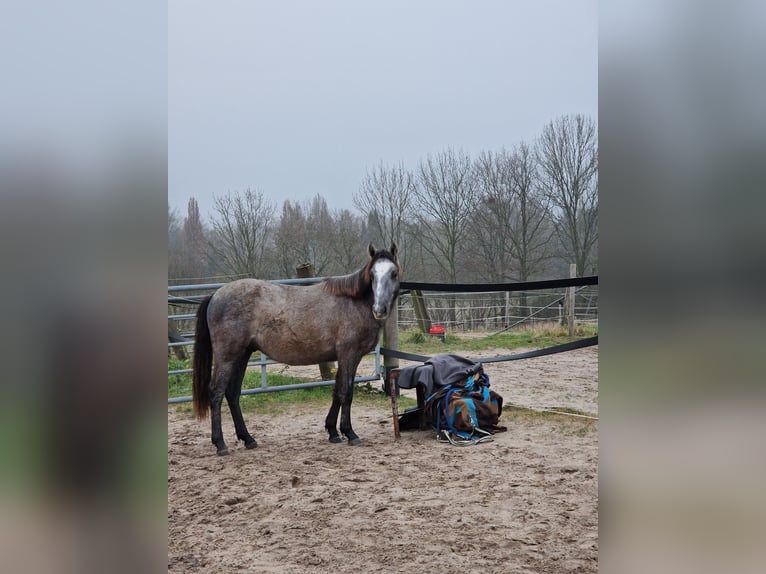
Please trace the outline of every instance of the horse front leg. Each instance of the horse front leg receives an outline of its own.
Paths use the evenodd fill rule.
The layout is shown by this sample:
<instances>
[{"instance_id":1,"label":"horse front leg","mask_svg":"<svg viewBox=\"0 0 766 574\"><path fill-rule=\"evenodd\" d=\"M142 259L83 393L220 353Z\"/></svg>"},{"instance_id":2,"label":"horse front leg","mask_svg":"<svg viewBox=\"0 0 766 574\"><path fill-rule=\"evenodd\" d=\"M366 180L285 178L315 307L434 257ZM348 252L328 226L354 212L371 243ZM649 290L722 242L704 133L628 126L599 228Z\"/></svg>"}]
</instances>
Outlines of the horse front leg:
<instances>
[{"instance_id":1,"label":"horse front leg","mask_svg":"<svg viewBox=\"0 0 766 574\"><path fill-rule=\"evenodd\" d=\"M336 443L343 442L337 430L337 423L338 415L340 410L341 402L338 398L336 391L338 387L337 379L333 392L333 401L325 421L325 427L329 434L329 442Z\"/></svg>"},{"instance_id":2,"label":"horse front leg","mask_svg":"<svg viewBox=\"0 0 766 574\"><path fill-rule=\"evenodd\" d=\"M341 418L340 429L343 435L347 437L349 445L353 446L360 445L362 441L352 429L351 420L351 406L353 398L354 386L353 380L356 372L356 365L346 371L347 375L345 381L341 405Z\"/></svg>"}]
</instances>

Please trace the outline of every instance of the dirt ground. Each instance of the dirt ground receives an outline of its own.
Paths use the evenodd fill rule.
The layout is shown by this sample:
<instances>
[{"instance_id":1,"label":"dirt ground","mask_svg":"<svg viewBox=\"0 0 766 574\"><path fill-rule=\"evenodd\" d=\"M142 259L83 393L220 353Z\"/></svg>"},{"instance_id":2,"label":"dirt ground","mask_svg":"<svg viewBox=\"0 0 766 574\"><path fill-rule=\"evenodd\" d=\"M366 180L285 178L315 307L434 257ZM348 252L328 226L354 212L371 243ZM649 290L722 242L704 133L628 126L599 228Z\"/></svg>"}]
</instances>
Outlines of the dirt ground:
<instances>
[{"instance_id":1,"label":"dirt ground","mask_svg":"<svg viewBox=\"0 0 766 574\"><path fill-rule=\"evenodd\" d=\"M244 417L260 446L249 451L235 441L233 423L225 410L224 430L232 455L218 458L209 439L209 421L200 422L173 406L168 406L168 571L218 573L306 573L431 572L534 573L596 572L598 568L598 437L596 420L556 415L536 416L506 407L500 421L509 431L496 434L493 441L464 448L436 442L432 431L403 432L401 440L394 442L390 409L353 405L354 428L364 441L360 447L328 443L323 423L328 406L299 406L294 414L268 416L250 412ZM492 387L509 403L538 409L567 407L598 416L598 346L546 357L485 365ZM505 350L465 353L472 357L504 355ZM289 374L302 375L298 368L290 368ZM359 372L367 374L368 363Z\"/></svg>"}]
</instances>

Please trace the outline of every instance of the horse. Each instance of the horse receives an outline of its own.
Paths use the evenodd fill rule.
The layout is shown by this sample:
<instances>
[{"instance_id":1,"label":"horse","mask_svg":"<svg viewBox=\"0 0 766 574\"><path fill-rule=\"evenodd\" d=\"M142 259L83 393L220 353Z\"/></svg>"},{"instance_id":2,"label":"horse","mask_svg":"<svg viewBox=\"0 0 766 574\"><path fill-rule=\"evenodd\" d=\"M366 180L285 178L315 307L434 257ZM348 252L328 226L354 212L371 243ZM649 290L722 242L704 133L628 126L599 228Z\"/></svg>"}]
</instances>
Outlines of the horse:
<instances>
[{"instance_id":1,"label":"horse","mask_svg":"<svg viewBox=\"0 0 766 574\"><path fill-rule=\"evenodd\" d=\"M324 278L321 282L308 286L285 285L257 279L242 279L226 284L201 302L197 313L193 365L193 406L197 419L211 418L211 440L220 456L229 454L221 429L221 406L225 395L238 437L248 449L257 448L257 443L247 430L239 404L242 383L250 356L256 349L278 362L293 365L305 365L338 361L332 403L325 421L330 443L339 443L343 441L336 428L339 410L341 414L340 430L350 445L360 445L361 440L351 426L351 409L356 371L362 357L374 349L378 341L380 330L391 312L396 312L395 303L399 293L401 268L398 262L396 242L387 249L376 249L371 242L368 246L369 258L365 266L351 274Z\"/></svg>"}]
</instances>

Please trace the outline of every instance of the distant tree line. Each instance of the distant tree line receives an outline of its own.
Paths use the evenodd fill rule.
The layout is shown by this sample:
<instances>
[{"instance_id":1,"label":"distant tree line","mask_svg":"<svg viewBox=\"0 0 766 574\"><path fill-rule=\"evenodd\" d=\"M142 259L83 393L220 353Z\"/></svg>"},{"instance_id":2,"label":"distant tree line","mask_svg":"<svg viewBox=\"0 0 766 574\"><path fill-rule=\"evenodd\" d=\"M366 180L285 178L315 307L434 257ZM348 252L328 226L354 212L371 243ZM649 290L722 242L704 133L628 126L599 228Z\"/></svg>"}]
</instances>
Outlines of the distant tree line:
<instances>
[{"instance_id":1,"label":"distant tree line","mask_svg":"<svg viewBox=\"0 0 766 574\"><path fill-rule=\"evenodd\" d=\"M414 169L381 163L369 169L352 198L356 213L347 209L331 210L320 194L305 203L286 199L280 207L268 200L262 191L251 188L214 197L214 212L207 222L202 220L196 199L190 198L185 218L168 208L169 279L174 283L221 281L243 277L280 278L294 277L298 265L311 264L317 276L344 274L355 270L364 263L368 241L382 247L397 241L406 280L441 282L508 282L567 276L569 263L576 263L578 276L597 274L598 206L598 144L596 123L585 115L563 116L548 123L533 144L522 142L510 149L481 152L475 157L451 148L424 158Z\"/></svg>"}]
</instances>

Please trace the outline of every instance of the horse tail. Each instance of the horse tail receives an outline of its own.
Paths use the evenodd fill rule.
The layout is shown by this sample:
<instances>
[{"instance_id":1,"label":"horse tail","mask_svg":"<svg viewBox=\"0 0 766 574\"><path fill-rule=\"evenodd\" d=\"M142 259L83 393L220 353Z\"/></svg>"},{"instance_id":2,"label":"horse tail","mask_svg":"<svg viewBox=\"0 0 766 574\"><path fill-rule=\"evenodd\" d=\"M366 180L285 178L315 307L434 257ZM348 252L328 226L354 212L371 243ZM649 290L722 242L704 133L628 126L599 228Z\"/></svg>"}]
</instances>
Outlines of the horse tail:
<instances>
[{"instance_id":1,"label":"horse tail","mask_svg":"<svg viewBox=\"0 0 766 574\"><path fill-rule=\"evenodd\" d=\"M194 412L199 419L206 418L210 405L209 386L211 378L212 360L212 347L209 328L207 320L207 311L212 295L202 300L197 312L193 364L193 382L192 391Z\"/></svg>"}]
</instances>

